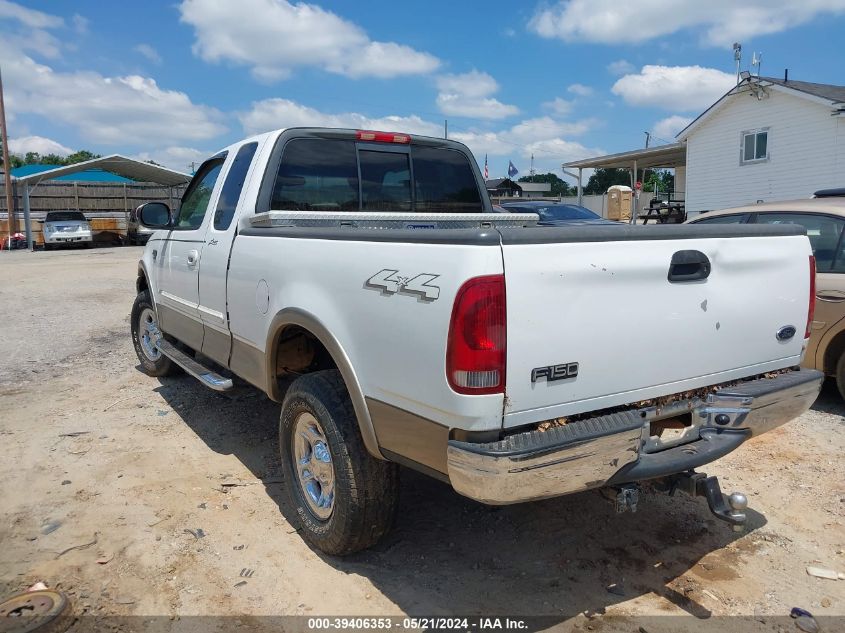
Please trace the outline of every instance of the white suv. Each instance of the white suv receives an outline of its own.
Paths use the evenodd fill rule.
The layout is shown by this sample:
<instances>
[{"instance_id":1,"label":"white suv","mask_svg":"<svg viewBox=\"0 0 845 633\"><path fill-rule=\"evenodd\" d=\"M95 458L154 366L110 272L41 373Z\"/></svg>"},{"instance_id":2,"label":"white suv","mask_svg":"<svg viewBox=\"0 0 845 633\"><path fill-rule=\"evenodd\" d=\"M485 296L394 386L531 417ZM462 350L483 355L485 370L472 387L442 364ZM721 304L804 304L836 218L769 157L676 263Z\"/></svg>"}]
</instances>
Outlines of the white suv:
<instances>
[{"instance_id":1,"label":"white suv","mask_svg":"<svg viewBox=\"0 0 845 633\"><path fill-rule=\"evenodd\" d=\"M43 226L43 234L45 250L49 250L56 246L67 244L80 244L90 249L92 242L92 233L89 223L83 214L78 211L51 211L46 214Z\"/></svg>"}]
</instances>

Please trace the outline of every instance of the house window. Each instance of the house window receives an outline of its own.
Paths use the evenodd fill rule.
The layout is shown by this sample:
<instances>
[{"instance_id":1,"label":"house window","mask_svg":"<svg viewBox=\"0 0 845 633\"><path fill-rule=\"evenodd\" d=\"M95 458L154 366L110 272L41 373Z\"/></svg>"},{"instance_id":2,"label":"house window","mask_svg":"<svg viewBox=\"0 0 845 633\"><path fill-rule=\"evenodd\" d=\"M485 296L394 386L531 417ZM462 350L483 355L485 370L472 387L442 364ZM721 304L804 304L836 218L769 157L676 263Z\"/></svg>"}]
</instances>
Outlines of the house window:
<instances>
[{"instance_id":1,"label":"house window","mask_svg":"<svg viewBox=\"0 0 845 633\"><path fill-rule=\"evenodd\" d=\"M768 146L768 134L769 128L761 128L761 129L746 131L742 132L741 138L742 142L741 147L740 164L747 164L767 161L769 159Z\"/></svg>"}]
</instances>

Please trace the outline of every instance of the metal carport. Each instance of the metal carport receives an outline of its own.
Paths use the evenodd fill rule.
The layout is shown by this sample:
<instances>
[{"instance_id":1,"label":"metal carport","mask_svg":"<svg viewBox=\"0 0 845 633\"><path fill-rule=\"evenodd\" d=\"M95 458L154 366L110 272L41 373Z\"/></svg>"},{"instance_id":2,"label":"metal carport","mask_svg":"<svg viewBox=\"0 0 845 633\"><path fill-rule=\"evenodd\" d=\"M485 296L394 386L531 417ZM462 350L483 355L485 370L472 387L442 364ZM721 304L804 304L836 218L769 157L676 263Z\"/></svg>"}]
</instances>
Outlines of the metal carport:
<instances>
[{"instance_id":1,"label":"metal carport","mask_svg":"<svg viewBox=\"0 0 845 633\"><path fill-rule=\"evenodd\" d=\"M618 168L631 170L631 186L633 187L638 169L656 168L669 168L686 167L686 143L674 143L665 145L569 162L562 165L564 173L577 178L578 184L578 203L581 204L582 198L582 171L586 168ZM566 171L568 168L578 168L578 174Z\"/></svg>"},{"instance_id":2,"label":"metal carport","mask_svg":"<svg viewBox=\"0 0 845 633\"><path fill-rule=\"evenodd\" d=\"M160 166L115 154L65 166L57 166L56 168L13 179L15 183L23 185L23 204L25 229L27 242L29 249L33 250L33 242L30 213L30 191L40 183L65 175L81 172L95 168L111 172L139 182L150 182L168 186L176 186L190 181L190 175ZM10 235L15 232L17 222L14 218L14 210L10 209L8 213L8 226Z\"/></svg>"}]
</instances>

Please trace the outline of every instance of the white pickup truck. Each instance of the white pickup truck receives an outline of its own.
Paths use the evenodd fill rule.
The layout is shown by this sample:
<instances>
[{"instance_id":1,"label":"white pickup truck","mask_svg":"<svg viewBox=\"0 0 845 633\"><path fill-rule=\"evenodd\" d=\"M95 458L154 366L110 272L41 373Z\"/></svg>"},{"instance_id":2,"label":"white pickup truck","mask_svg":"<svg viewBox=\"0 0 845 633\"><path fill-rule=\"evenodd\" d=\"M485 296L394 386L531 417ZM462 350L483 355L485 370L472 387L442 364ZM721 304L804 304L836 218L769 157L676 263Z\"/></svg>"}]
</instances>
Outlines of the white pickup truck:
<instances>
[{"instance_id":1,"label":"white pickup truck","mask_svg":"<svg viewBox=\"0 0 845 633\"><path fill-rule=\"evenodd\" d=\"M457 492L487 504L510 504L599 488L611 492L619 510L635 509L641 485L705 496L713 513L734 526L742 526L746 501L742 494L722 495L716 478L692 470L732 451L748 439L804 413L818 395L823 374L797 368L803 357L813 305L814 262L804 230L796 225L536 226L536 215L494 214L478 169L466 146L447 140L371 131L300 128L265 133L230 146L200 165L176 212L157 202L139 208L140 223L155 230L140 261L130 329L142 368L151 376L163 376L180 367L214 390L228 390L239 377L281 403L280 446L290 499L306 538L325 553L343 555L371 546L389 529L397 506L399 464L447 481Z\"/></svg>"}]
</instances>

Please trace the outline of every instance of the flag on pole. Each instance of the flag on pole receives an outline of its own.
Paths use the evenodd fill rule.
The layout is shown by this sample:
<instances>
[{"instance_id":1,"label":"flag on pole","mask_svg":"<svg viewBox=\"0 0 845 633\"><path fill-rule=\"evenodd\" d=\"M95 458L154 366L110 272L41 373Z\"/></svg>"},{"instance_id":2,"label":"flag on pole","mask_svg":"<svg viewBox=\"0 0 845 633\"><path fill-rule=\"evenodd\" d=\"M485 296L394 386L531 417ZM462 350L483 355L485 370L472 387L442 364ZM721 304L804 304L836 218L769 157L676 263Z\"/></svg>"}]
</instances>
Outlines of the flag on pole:
<instances>
[{"instance_id":1,"label":"flag on pole","mask_svg":"<svg viewBox=\"0 0 845 633\"><path fill-rule=\"evenodd\" d=\"M509 177L512 178L518 174L519 172L518 170L511 161L509 161L508 174Z\"/></svg>"},{"instance_id":2,"label":"flag on pole","mask_svg":"<svg viewBox=\"0 0 845 633\"><path fill-rule=\"evenodd\" d=\"M484 175L484 177L485 181L489 179L488 163L487 159L487 155L485 154Z\"/></svg>"}]
</instances>

